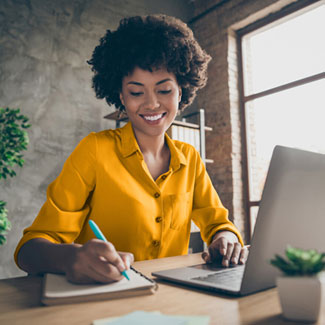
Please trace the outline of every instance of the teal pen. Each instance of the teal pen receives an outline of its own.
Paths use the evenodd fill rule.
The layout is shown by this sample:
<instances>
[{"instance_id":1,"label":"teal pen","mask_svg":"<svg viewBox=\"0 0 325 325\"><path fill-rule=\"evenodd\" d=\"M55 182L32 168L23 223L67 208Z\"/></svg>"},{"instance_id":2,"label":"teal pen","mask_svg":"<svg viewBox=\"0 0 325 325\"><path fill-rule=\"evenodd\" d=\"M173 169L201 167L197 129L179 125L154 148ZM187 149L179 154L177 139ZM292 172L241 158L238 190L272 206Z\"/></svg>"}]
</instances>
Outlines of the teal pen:
<instances>
[{"instance_id":1,"label":"teal pen","mask_svg":"<svg viewBox=\"0 0 325 325\"><path fill-rule=\"evenodd\" d=\"M93 220L89 220L89 223L90 227L94 233L97 238L106 242L108 242L107 240L97 225ZM130 280L128 275L125 269L120 273L128 280Z\"/></svg>"}]
</instances>

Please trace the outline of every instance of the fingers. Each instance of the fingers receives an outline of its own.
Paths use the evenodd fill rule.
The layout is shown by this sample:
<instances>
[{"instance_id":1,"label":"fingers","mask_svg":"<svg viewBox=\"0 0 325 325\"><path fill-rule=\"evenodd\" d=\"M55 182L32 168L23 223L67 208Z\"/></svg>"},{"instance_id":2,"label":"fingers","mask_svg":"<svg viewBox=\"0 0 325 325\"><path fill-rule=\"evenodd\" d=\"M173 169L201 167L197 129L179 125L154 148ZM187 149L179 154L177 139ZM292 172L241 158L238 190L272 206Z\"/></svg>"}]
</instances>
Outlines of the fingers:
<instances>
[{"instance_id":1,"label":"fingers","mask_svg":"<svg viewBox=\"0 0 325 325\"><path fill-rule=\"evenodd\" d=\"M113 244L109 242L105 242L100 240L92 240L88 242L93 242L95 243L92 247L94 255L99 256L105 259L108 263L113 265L114 266L121 272L125 270L126 266L124 262L120 256L117 252Z\"/></svg>"},{"instance_id":2,"label":"fingers","mask_svg":"<svg viewBox=\"0 0 325 325\"><path fill-rule=\"evenodd\" d=\"M201 256L206 263L212 263L212 262L220 264L225 267L229 267L230 265L245 264L247 259L249 250L248 251L249 246L242 247L238 241L237 237L230 236L221 234L221 235L214 239L212 243L211 243L207 252L203 252Z\"/></svg>"},{"instance_id":3,"label":"fingers","mask_svg":"<svg viewBox=\"0 0 325 325\"><path fill-rule=\"evenodd\" d=\"M201 255L201 256L206 263L216 263L221 264L222 260L224 256L227 252L227 241L223 238L221 239L213 242L212 242L208 249L208 251L204 251Z\"/></svg>"},{"instance_id":4,"label":"fingers","mask_svg":"<svg viewBox=\"0 0 325 325\"><path fill-rule=\"evenodd\" d=\"M241 251L241 254L239 260L239 264L245 264L246 261L248 257L249 251L250 246L248 245L246 246L244 246Z\"/></svg>"},{"instance_id":5,"label":"fingers","mask_svg":"<svg viewBox=\"0 0 325 325\"><path fill-rule=\"evenodd\" d=\"M237 265L240 256L241 250L241 244L237 242L238 243L228 243L227 248L227 252L223 259L222 264L223 266L228 267L230 264Z\"/></svg>"},{"instance_id":6,"label":"fingers","mask_svg":"<svg viewBox=\"0 0 325 325\"><path fill-rule=\"evenodd\" d=\"M72 282L84 283L99 282L107 283L120 280L124 277L120 273L130 267L130 266L134 259L132 254L128 253L118 253L112 243L94 239L89 241L78 249L73 262L67 269L66 275L68 280Z\"/></svg>"},{"instance_id":7,"label":"fingers","mask_svg":"<svg viewBox=\"0 0 325 325\"><path fill-rule=\"evenodd\" d=\"M89 273L96 282L107 283L113 282L116 281L123 279L123 277L120 271L112 264L102 261L95 263L89 265Z\"/></svg>"},{"instance_id":8,"label":"fingers","mask_svg":"<svg viewBox=\"0 0 325 325\"><path fill-rule=\"evenodd\" d=\"M124 263L126 269L129 269L131 265L134 261L134 257L132 253L122 252L118 252L118 254L119 254L121 258Z\"/></svg>"},{"instance_id":9,"label":"fingers","mask_svg":"<svg viewBox=\"0 0 325 325\"><path fill-rule=\"evenodd\" d=\"M207 254L209 253L205 251L203 252L202 252L201 256L203 260L207 263L211 263L211 259L209 254Z\"/></svg>"},{"instance_id":10,"label":"fingers","mask_svg":"<svg viewBox=\"0 0 325 325\"><path fill-rule=\"evenodd\" d=\"M219 238L219 239L213 242L212 243L209 247L209 253L211 262L221 264L224 266L229 266L224 264L227 259L228 247L228 241L226 238L222 237Z\"/></svg>"},{"instance_id":11,"label":"fingers","mask_svg":"<svg viewBox=\"0 0 325 325\"><path fill-rule=\"evenodd\" d=\"M83 266L82 270L78 270L73 274L66 275L70 282L79 283L109 283L117 281L122 279L123 277L117 268L111 264L107 263L107 262L100 259L94 259L86 265Z\"/></svg>"},{"instance_id":12,"label":"fingers","mask_svg":"<svg viewBox=\"0 0 325 325\"><path fill-rule=\"evenodd\" d=\"M216 242L218 243L217 248L218 246L218 250L221 256L227 256L228 251L229 249L229 245L233 243L230 243L226 238L222 237Z\"/></svg>"}]
</instances>

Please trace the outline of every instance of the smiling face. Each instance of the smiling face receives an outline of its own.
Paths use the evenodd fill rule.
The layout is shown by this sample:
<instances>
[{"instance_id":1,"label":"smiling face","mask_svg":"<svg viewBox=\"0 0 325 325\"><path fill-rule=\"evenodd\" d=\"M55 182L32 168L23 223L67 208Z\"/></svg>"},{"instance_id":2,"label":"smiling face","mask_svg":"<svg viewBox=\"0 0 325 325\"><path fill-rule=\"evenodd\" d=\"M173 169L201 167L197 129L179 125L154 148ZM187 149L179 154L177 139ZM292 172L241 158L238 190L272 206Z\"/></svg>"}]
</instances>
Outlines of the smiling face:
<instances>
[{"instance_id":1,"label":"smiling face","mask_svg":"<svg viewBox=\"0 0 325 325\"><path fill-rule=\"evenodd\" d=\"M181 89L178 85L175 75L169 72L165 69L158 69L151 72L136 67L132 73L122 79L122 90L120 94L121 101L124 106L129 119L132 123L133 129L137 138L145 136L163 136L166 131L174 120L178 111L179 103L181 99Z\"/></svg>"}]
</instances>

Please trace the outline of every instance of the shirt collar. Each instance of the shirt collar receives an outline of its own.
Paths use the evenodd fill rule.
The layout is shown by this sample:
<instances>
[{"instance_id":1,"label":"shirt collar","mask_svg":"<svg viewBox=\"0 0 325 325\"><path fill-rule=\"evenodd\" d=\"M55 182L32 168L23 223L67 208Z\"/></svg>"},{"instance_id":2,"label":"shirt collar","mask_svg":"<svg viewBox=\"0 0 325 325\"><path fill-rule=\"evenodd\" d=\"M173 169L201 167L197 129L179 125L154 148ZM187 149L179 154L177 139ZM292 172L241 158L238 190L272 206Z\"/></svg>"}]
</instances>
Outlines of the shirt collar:
<instances>
[{"instance_id":1,"label":"shirt collar","mask_svg":"<svg viewBox=\"0 0 325 325\"><path fill-rule=\"evenodd\" d=\"M177 147L172 139L166 133L165 136L166 141L168 146L170 150L171 156L170 167L171 167L173 171L175 171L180 168L180 165L187 165L187 161L182 151Z\"/></svg>"},{"instance_id":2,"label":"shirt collar","mask_svg":"<svg viewBox=\"0 0 325 325\"><path fill-rule=\"evenodd\" d=\"M136 140L132 126L131 122L129 122L121 128L121 152L124 158L131 155L137 151L141 154L141 151ZM186 159L182 151L177 147L172 139L166 133L165 138L171 154L171 158L170 165L173 171L174 171L180 168L180 165L187 165Z\"/></svg>"},{"instance_id":3,"label":"shirt collar","mask_svg":"<svg viewBox=\"0 0 325 325\"><path fill-rule=\"evenodd\" d=\"M124 158L129 156L136 152L137 151L141 152L135 137L132 126L131 122L129 122L119 130L121 130L121 152Z\"/></svg>"}]
</instances>

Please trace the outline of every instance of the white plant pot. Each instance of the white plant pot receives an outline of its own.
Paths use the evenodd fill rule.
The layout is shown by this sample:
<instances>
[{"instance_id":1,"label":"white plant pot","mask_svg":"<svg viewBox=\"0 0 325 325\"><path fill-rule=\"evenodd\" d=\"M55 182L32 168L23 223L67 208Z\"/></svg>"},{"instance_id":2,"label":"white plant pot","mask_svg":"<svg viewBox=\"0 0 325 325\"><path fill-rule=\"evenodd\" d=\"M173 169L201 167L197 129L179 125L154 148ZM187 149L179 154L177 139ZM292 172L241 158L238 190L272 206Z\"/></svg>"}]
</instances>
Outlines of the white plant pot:
<instances>
[{"instance_id":1,"label":"white plant pot","mask_svg":"<svg viewBox=\"0 0 325 325\"><path fill-rule=\"evenodd\" d=\"M316 322L319 317L321 304L322 304L322 297L324 289L324 284L323 277L317 275L313 276L277 276L277 284L279 296L283 314L284 317L290 320L313 322Z\"/></svg>"}]
</instances>

